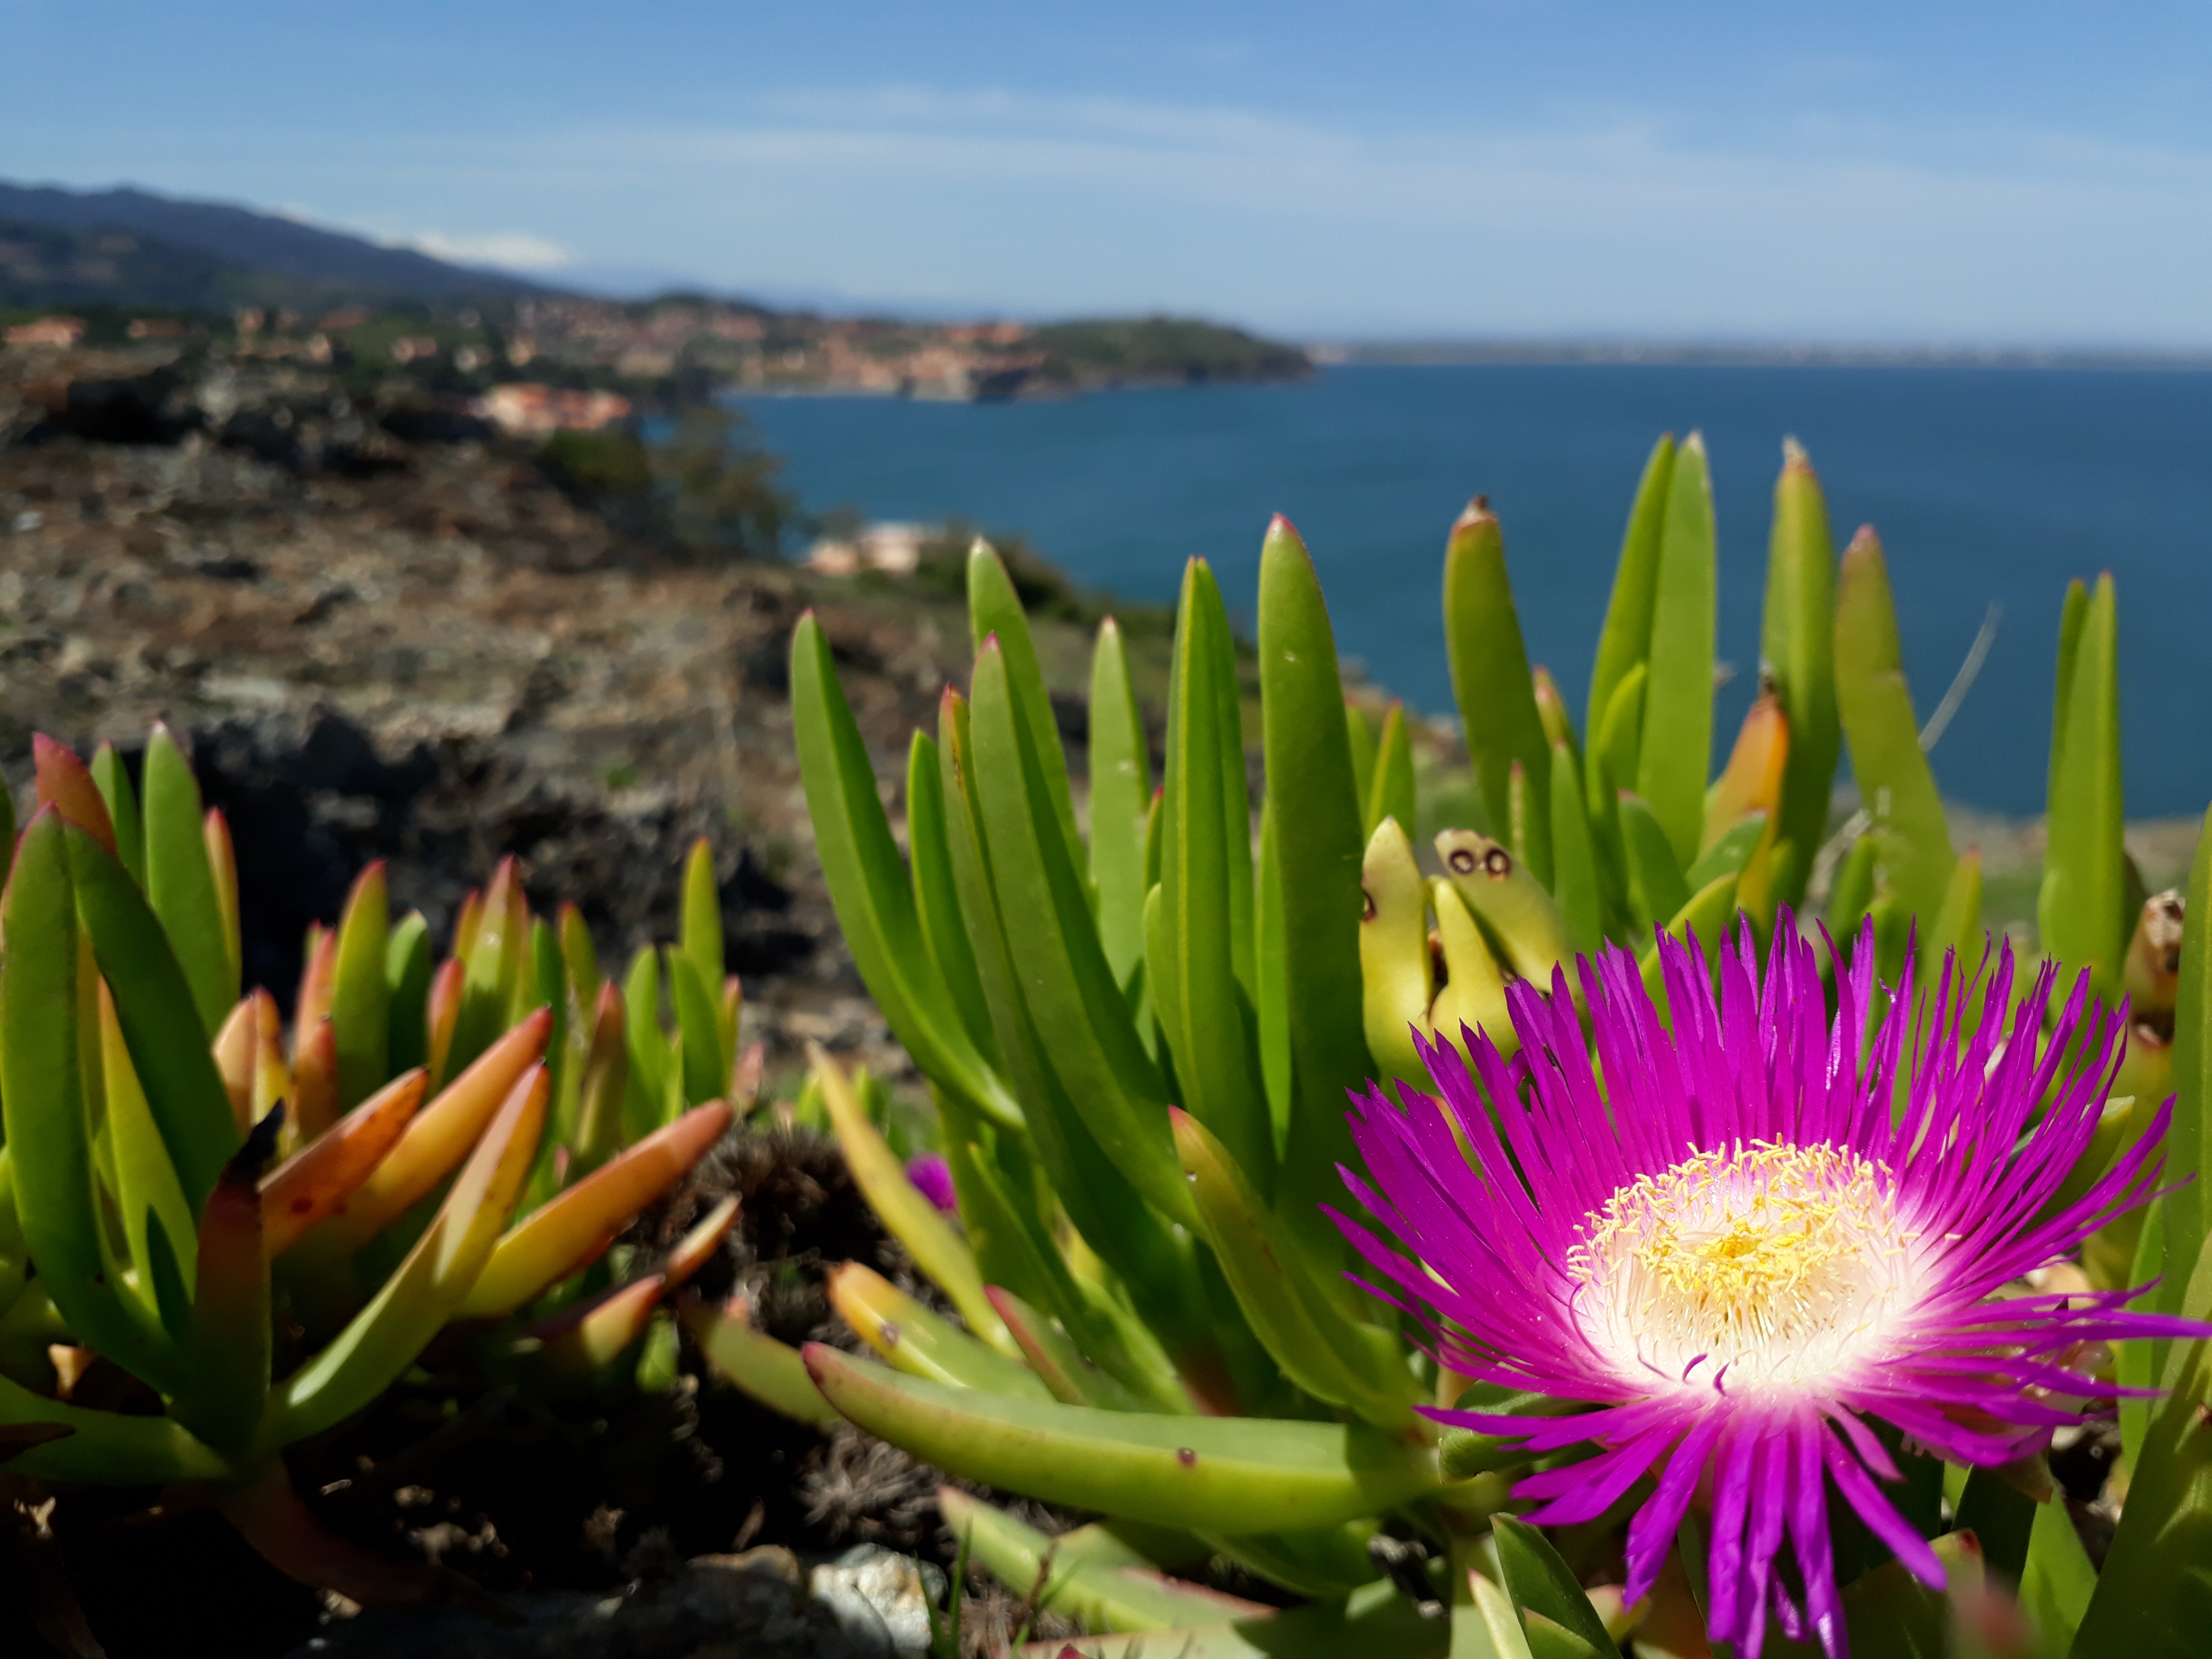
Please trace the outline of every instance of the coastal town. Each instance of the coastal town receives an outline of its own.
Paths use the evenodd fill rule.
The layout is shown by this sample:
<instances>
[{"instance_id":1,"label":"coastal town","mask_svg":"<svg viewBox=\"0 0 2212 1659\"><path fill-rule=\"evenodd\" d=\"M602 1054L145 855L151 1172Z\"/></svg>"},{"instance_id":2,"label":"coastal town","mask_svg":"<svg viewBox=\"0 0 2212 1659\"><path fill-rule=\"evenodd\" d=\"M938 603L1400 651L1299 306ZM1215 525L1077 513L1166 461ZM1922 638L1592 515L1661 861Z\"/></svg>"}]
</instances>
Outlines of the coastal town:
<instances>
[{"instance_id":1,"label":"coastal town","mask_svg":"<svg viewBox=\"0 0 2212 1659\"><path fill-rule=\"evenodd\" d=\"M0 339L10 352L60 354L95 346L158 348L242 366L289 364L337 373L356 385L399 378L510 433L598 428L648 407L669 407L729 391L880 396L969 401L1068 395L1115 386L1303 378L1313 367L1304 351L1217 325L1162 317L1036 325L1004 319L945 323L790 312L696 295L633 302L550 295L453 309L344 305L314 313L244 306L223 314L102 309L0 312Z\"/></svg>"}]
</instances>

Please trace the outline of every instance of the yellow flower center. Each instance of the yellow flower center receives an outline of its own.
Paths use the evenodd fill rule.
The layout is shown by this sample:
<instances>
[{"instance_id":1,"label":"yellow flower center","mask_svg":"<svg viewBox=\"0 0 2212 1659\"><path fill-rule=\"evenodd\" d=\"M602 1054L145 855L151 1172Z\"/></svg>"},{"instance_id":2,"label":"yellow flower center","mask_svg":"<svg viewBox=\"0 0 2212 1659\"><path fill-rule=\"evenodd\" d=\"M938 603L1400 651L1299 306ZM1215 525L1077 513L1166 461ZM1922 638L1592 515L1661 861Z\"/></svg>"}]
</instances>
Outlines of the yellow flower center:
<instances>
[{"instance_id":1,"label":"yellow flower center","mask_svg":"<svg viewBox=\"0 0 2212 1659\"><path fill-rule=\"evenodd\" d=\"M1644 1377L1734 1391L1815 1380L1880 1342L1884 1322L1913 1277L1913 1234L1899 1227L1885 1173L1865 1158L1833 1144L1786 1145L1760 1142L1697 1152L1656 1176L1643 1176L1617 1190L1591 1220L1567 1263L1582 1285L1574 1304L1583 1334L1601 1351Z\"/></svg>"}]
</instances>

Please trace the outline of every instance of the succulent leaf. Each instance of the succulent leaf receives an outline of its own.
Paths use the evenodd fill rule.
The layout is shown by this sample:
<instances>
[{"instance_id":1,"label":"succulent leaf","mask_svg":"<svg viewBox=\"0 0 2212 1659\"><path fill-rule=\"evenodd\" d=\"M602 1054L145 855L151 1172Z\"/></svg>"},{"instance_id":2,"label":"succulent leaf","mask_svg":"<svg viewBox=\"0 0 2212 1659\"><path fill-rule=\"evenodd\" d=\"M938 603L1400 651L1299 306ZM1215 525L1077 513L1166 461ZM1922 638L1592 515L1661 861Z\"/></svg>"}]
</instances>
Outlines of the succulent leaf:
<instances>
[{"instance_id":1,"label":"succulent leaf","mask_svg":"<svg viewBox=\"0 0 2212 1659\"><path fill-rule=\"evenodd\" d=\"M1165 1088L1103 950L1079 870L1069 863L1051 814L1036 736L1028 727L1000 647L988 638L976 655L969 715L975 805L1001 912L1019 922L1006 930L1006 946L1030 1020L1051 1038L1039 1047L1040 1056L1106 1154L1153 1206L1173 1217L1188 1212L1165 1122Z\"/></svg>"},{"instance_id":2,"label":"succulent leaf","mask_svg":"<svg viewBox=\"0 0 2212 1659\"><path fill-rule=\"evenodd\" d=\"M2120 993L2124 951L2135 917L2127 903L2121 772L2117 605L2112 578L2106 572L2084 604L2069 596L2062 642L2061 703L2054 716L2045 871L2038 905L2038 935L2045 951L2064 963L2067 978L2087 969L2094 994L2110 1001Z\"/></svg>"},{"instance_id":3,"label":"succulent leaf","mask_svg":"<svg viewBox=\"0 0 2212 1659\"><path fill-rule=\"evenodd\" d=\"M406 1121L396 1142L357 1188L301 1244L319 1261L352 1253L430 1192L467 1157L541 1059L550 1027L550 1014L542 1009L499 1038L472 1065Z\"/></svg>"},{"instance_id":4,"label":"succulent leaf","mask_svg":"<svg viewBox=\"0 0 2212 1659\"><path fill-rule=\"evenodd\" d=\"M1319 1206L1341 1191L1338 1168L1353 1156L1343 1109L1344 1091L1362 1083L1373 1069L1362 1007L1364 817L1343 710L1344 693L1333 630L1313 560L1287 520L1272 522L1261 556L1257 626L1267 798L1279 876L1269 925L1282 940L1282 1006L1290 1060L1289 1112L1273 1203L1290 1235L1312 1261L1336 1263L1345 1248L1321 1216ZM1375 773L1376 799L1410 825L1415 811L1412 755L1403 709L1395 708L1387 718ZM1267 1191L1266 1173L1242 1165L1258 1191Z\"/></svg>"},{"instance_id":5,"label":"succulent leaf","mask_svg":"<svg viewBox=\"0 0 2212 1659\"><path fill-rule=\"evenodd\" d=\"M102 743L96 750L88 769L107 811L115 842L114 851L133 878L143 888L146 884L144 828L137 798L122 760L111 744Z\"/></svg>"},{"instance_id":6,"label":"succulent leaf","mask_svg":"<svg viewBox=\"0 0 2212 1659\"><path fill-rule=\"evenodd\" d=\"M1077 1619L1088 1628L1109 1631L1152 1631L1225 1620L1267 1617L1273 1609L1212 1589L1171 1579L1096 1523L1053 1538L954 1487L943 1486L937 1495L945 1524L977 1561L1016 1593L1032 1595L1035 1606Z\"/></svg>"},{"instance_id":7,"label":"succulent leaf","mask_svg":"<svg viewBox=\"0 0 2212 1659\"><path fill-rule=\"evenodd\" d=\"M726 1133L732 1117L726 1105L716 1101L699 1106L568 1187L501 1237L455 1316L464 1319L495 1317L515 1310L599 1258L637 1212L671 1190Z\"/></svg>"},{"instance_id":8,"label":"succulent leaf","mask_svg":"<svg viewBox=\"0 0 2212 1659\"><path fill-rule=\"evenodd\" d=\"M890 833L865 744L836 680L827 642L811 613L797 625L792 646L792 692L795 738L819 855L848 947L894 1031L925 1072L1008 1125L1018 1125L1021 1113L965 1034L950 991L932 970L908 874ZM640 1029L639 1008L632 1002L632 1030Z\"/></svg>"},{"instance_id":9,"label":"succulent leaf","mask_svg":"<svg viewBox=\"0 0 2212 1659\"><path fill-rule=\"evenodd\" d=\"M227 914L211 859L200 793L189 763L165 726L155 726L143 762L147 894L190 984L204 1028L212 1032L240 994L232 922Z\"/></svg>"},{"instance_id":10,"label":"succulent leaf","mask_svg":"<svg viewBox=\"0 0 2212 1659\"><path fill-rule=\"evenodd\" d=\"M1909 909L1929 916L1939 912L1956 862L1934 780L1918 740L1918 730L1904 673L1894 607L1881 548L1870 529L1861 529L1843 557L1836 620L1836 665L1838 704L1857 787L1873 821L1871 834L1887 881Z\"/></svg>"},{"instance_id":11,"label":"succulent leaf","mask_svg":"<svg viewBox=\"0 0 2212 1659\"><path fill-rule=\"evenodd\" d=\"M949 1385L1036 1401L1054 1397L1043 1382L1021 1361L1000 1353L943 1319L861 1264L848 1261L831 1270L826 1284L831 1304L850 1328L882 1358L902 1372Z\"/></svg>"},{"instance_id":12,"label":"succulent leaf","mask_svg":"<svg viewBox=\"0 0 2212 1659\"><path fill-rule=\"evenodd\" d=\"M1424 1085L1427 1073L1410 1036L1415 1027L1430 1035L1430 1009L1437 995L1426 918L1429 893L1405 830L1392 817L1376 826L1366 848L1362 865L1363 913L1360 933L1364 1036L1382 1079Z\"/></svg>"},{"instance_id":13,"label":"succulent leaf","mask_svg":"<svg viewBox=\"0 0 2212 1659\"><path fill-rule=\"evenodd\" d=\"M757 1401L794 1420L825 1428L842 1419L814 1386L799 1352L753 1328L746 1300L740 1295L720 1309L702 1301L692 1301L682 1310L681 1321L717 1371Z\"/></svg>"},{"instance_id":14,"label":"succulent leaf","mask_svg":"<svg viewBox=\"0 0 2212 1659\"><path fill-rule=\"evenodd\" d=\"M418 1067L400 1075L269 1174L261 1182L264 1246L270 1257L281 1255L319 1221L334 1212L372 1174L415 1115L427 1090L428 1074Z\"/></svg>"},{"instance_id":15,"label":"succulent leaf","mask_svg":"<svg viewBox=\"0 0 2212 1659\"><path fill-rule=\"evenodd\" d=\"M808 1051L813 1075L819 1085L833 1128L856 1183L885 1226L904 1244L921 1272L949 1297L977 1336L1001 1355L1017 1359L1020 1352L987 1298L971 1250L934 1206L913 1186L901 1161L873 1125L844 1070L816 1045Z\"/></svg>"},{"instance_id":16,"label":"succulent leaf","mask_svg":"<svg viewBox=\"0 0 2212 1659\"><path fill-rule=\"evenodd\" d=\"M1675 453L1668 491L1653 603L1648 672L1636 787L1659 820L1680 864L1693 860L1700 840L1708 769L1711 763L1717 596L1717 550L1710 477L1702 437L1693 431Z\"/></svg>"},{"instance_id":17,"label":"succulent leaf","mask_svg":"<svg viewBox=\"0 0 2212 1659\"><path fill-rule=\"evenodd\" d=\"M1374 1429L1318 1423L1121 1413L957 1390L854 1360L838 1351L811 1343L802 1352L817 1386L844 1416L929 1462L1002 1489L1159 1524L1240 1533L1328 1525L1413 1498L1438 1484L1434 1452Z\"/></svg>"},{"instance_id":18,"label":"succulent leaf","mask_svg":"<svg viewBox=\"0 0 2212 1659\"><path fill-rule=\"evenodd\" d=\"M1099 939L1116 981L1126 984L1143 957L1144 849L1146 817L1152 797L1147 733L1135 694L1120 629L1110 616L1101 622L1093 653L1088 716L1089 843L1089 878L1097 893Z\"/></svg>"},{"instance_id":19,"label":"succulent leaf","mask_svg":"<svg viewBox=\"0 0 2212 1659\"><path fill-rule=\"evenodd\" d=\"M1836 561L1827 511L1819 481L1803 451L1793 440L1784 440L1784 464L1775 487L1761 640L1762 673L1769 677L1790 732L1790 750L1777 819L1778 836L1807 850L1825 841L1841 734L1835 696L1833 660ZM1802 862L1792 881L1778 884L1777 898L1795 907L1801 902L1810 862Z\"/></svg>"},{"instance_id":20,"label":"succulent leaf","mask_svg":"<svg viewBox=\"0 0 2212 1659\"><path fill-rule=\"evenodd\" d=\"M333 940L330 1010L337 1065L336 1109L345 1113L369 1097L390 1075L391 987L386 976L391 928L385 865L380 860L366 866L354 884Z\"/></svg>"},{"instance_id":21,"label":"succulent leaf","mask_svg":"<svg viewBox=\"0 0 2212 1659\"><path fill-rule=\"evenodd\" d=\"M1529 823L1512 841L1512 850L1540 869L1550 867L1548 825L1550 749L1538 710L1526 650L1507 573L1502 531L1485 497L1477 496L1452 527L1447 544L1443 582L1444 629L1452 684L1485 809L1493 831L1510 823L1510 769L1520 764L1528 775Z\"/></svg>"},{"instance_id":22,"label":"succulent leaf","mask_svg":"<svg viewBox=\"0 0 2212 1659\"><path fill-rule=\"evenodd\" d=\"M328 1346L272 1392L261 1429L261 1443L274 1448L322 1431L355 1414L387 1389L458 1309L492 1252L523 1189L544 1124L550 1079L534 1058L497 1105L430 1224L374 1297ZM439 1109L434 1102L410 1127L410 1135Z\"/></svg>"},{"instance_id":23,"label":"succulent leaf","mask_svg":"<svg viewBox=\"0 0 2212 1659\"><path fill-rule=\"evenodd\" d=\"M1592 726L1593 749L1605 747L1612 759L1614 777L1626 787L1635 779L1641 733L1640 690L1633 695L1638 712L1622 728L1613 726L1623 684L1647 671L1668 493L1674 476L1677 448L1671 434L1662 434L1647 459L1631 508L1607 611L1595 652L1587 714Z\"/></svg>"}]
</instances>

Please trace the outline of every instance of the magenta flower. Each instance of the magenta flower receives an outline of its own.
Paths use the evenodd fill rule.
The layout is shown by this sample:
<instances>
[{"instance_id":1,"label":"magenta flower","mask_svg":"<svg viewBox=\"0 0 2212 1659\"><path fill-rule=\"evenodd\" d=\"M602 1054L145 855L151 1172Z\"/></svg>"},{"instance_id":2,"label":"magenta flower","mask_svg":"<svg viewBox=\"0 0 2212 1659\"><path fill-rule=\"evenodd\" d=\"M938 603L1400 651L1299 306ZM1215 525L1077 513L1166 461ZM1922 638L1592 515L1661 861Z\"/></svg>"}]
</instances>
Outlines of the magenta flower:
<instances>
[{"instance_id":1,"label":"magenta flower","mask_svg":"<svg viewBox=\"0 0 2212 1659\"><path fill-rule=\"evenodd\" d=\"M1441 1363L1491 1383L1593 1404L1590 1412L1545 1419L1434 1409L1434 1419L1517 1441L1533 1457L1589 1442L1595 1455L1520 1481L1533 1523L1564 1525L1597 1518L1649 1474L1656 1483L1627 1528L1628 1599L1650 1592L1691 1504L1710 1504L1710 1633L1756 1659L1769 1622L1838 1656L1846 1647L1826 1522L1830 1485L1920 1580L1942 1589L1942 1563L1877 1486L1899 1473L1865 1419L1878 1416L1946 1460L1986 1466L2021 1456L2122 1390L2075 1369L2086 1345L2116 1337L2199 1332L2193 1323L2125 1310L2130 1293L1998 1296L2151 1193L2170 1106L2080 1201L2046 1217L2048 1204L2088 1144L2110 1085L2125 1015L2091 1012L2084 983L2039 1046L2056 971L2046 966L2005 1031L2014 969L2008 948L1998 957L1971 1036L1963 1033L1951 963L1908 1051L1908 1015L1893 1010L1864 1042L1874 987L1872 929L1863 933L1830 1022L1814 952L1784 913L1763 985L1747 936L1723 955L1719 999L1697 947L1662 941L1671 1035L1623 950L1581 965L1596 1069L1561 969L1547 998L1524 982L1508 993L1522 1053L1509 1065L1486 1036L1422 1048L1443 1101L1406 1089L1402 1112L1377 1089L1355 1098L1352 1132L1371 1181L1346 1180L1404 1250L1340 1215L1338 1224L1395 1291L1368 1287L1422 1322ZM1786 1539L1802 1599L1778 1567ZM2064 1056L2086 1019L2088 1036L2070 1068ZM1913 1006L1909 968L1895 1009Z\"/></svg>"},{"instance_id":2,"label":"magenta flower","mask_svg":"<svg viewBox=\"0 0 2212 1659\"><path fill-rule=\"evenodd\" d=\"M957 1193L948 1163L943 1156L934 1153L923 1153L910 1159L905 1167L908 1181L942 1213L957 1213Z\"/></svg>"}]
</instances>

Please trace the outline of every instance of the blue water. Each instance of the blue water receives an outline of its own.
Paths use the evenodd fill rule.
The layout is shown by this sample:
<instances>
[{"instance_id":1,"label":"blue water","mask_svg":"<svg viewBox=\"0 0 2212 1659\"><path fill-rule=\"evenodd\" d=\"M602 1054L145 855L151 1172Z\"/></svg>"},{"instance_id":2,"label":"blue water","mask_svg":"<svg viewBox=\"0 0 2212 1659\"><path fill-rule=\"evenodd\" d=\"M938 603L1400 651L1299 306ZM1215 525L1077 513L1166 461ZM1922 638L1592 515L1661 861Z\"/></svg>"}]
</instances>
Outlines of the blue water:
<instances>
[{"instance_id":1,"label":"blue water","mask_svg":"<svg viewBox=\"0 0 2212 1659\"><path fill-rule=\"evenodd\" d=\"M1881 531L1900 605L1906 668L1923 719L1942 696L1993 601L2003 615L1985 670L1934 757L1939 781L1950 797L1986 809L2029 814L2043 808L2057 623L2065 581L2110 568L2119 583L2129 812L2134 817L2201 812L2212 790L2212 374L2158 371L1486 366L1330 368L1306 384L1121 392L1054 403L968 405L838 398L751 398L743 402L811 510L849 504L878 519L968 519L1019 533L1080 580L1133 597L1172 599L1188 556L1212 560L1233 610L1251 605L1261 537L1270 513L1287 513L1306 538L1326 583L1340 648L1423 710L1452 709L1437 606L1444 532L1471 494L1485 491L1499 514L1531 657L1551 666L1578 714L1634 482L1657 433L1703 428L1715 466L1722 579L1720 653L1740 671L1722 696L1724 743L1754 684L1771 492L1784 434L1805 443L1826 489L1838 550L1861 522Z\"/></svg>"}]
</instances>

